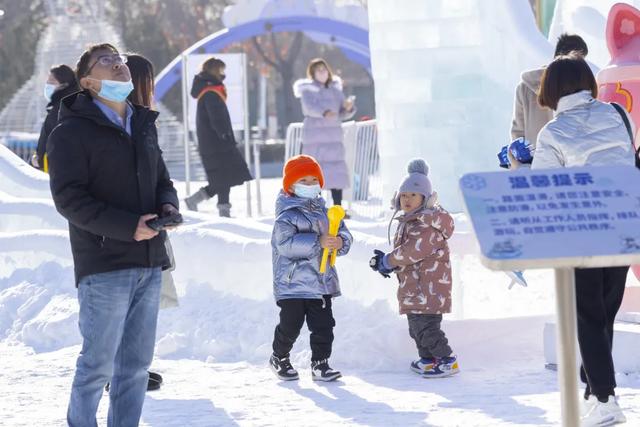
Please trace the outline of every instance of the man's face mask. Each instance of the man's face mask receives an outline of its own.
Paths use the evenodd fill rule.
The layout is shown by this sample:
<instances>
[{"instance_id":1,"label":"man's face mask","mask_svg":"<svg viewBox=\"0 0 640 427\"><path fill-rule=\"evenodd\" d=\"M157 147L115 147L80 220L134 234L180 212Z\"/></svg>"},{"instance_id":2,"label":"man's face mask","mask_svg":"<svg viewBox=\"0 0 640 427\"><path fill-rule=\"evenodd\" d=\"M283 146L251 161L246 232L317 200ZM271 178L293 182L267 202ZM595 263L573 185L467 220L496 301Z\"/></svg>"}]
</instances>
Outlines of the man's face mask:
<instances>
[{"instance_id":1,"label":"man's face mask","mask_svg":"<svg viewBox=\"0 0 640 427\"><path fill-rule=\"evenodd\" d=\"M102 98L115 102L124 102L127 98L134 88L134 86L131 80L126 81L102 80L98 80L101 81L101 88L97 95Z\"/></svg>"}]
</instances>

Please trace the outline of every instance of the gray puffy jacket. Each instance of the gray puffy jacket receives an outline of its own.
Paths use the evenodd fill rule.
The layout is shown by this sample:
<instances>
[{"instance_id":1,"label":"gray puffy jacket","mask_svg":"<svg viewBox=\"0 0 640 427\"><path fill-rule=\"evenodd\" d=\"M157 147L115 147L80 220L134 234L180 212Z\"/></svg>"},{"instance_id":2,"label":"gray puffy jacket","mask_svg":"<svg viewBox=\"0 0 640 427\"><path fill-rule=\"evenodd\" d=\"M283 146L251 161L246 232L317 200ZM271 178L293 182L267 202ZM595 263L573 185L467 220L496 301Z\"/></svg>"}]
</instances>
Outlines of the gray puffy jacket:
<instances>
[{"instance_id":1,"label":"gray puffy jacket","mask_svg":"<svg viewBox=\"0 0 640 427\"><path fill-rule=\"evenodd\" d=\"M614 107L609 104L593 99L590 91L582 91L560 98L557 108L555 118L542 128L539 134L532 164L532 169L541 169L566 167L620 165L634 166L635 162L633 146L625 126L621 117ZM633 129L633 121L627 116ZM632 128L632 134L636 133Z\"/></svg>"},{"instance_id":2,"label":"gray puffy jacket","mask_svg":"<svg viewBox=\"0 0 640 427\"><path fill-rule=\"evenodd\" d=\"M328 230L327 210L323 199L319 197L315 199L306 199L289 195L281 191L276 202L276 218L272 235L273 277L273 289L276 300L296 298L315 299L321 299L323 295L339 296L341 294L336 268L328 267L325 274L320 274L319 269L323 251L319 241L320 235ZM346 255L349 251L353 238L343 222L338 235L343 239L343 248L337 252L339 256Z\"/></svg>"}]
</instances>

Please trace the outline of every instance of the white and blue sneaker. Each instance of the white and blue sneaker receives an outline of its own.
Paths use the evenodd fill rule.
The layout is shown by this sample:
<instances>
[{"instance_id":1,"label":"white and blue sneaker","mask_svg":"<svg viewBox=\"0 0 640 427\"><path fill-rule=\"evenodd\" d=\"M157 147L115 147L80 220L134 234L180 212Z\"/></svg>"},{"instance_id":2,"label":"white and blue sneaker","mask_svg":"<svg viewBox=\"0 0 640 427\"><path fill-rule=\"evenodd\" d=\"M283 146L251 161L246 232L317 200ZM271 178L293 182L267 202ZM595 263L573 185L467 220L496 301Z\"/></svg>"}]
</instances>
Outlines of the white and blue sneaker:
<instances>
[{"instance_id":1,"label":"white and blue sneaker","mask_svg":"<svg viewBox=\"0 0 640 427\"><path fill-rule=\"evenodd\" d=\"M453 355L448 357L436 358L431 368L429 369L425 369L422 375L425 378L440 378L450 376L459 373L459 366L456 355Z\"/></svg>"},{"instance_id":2,"label":"white and blue sneaker","mask_svg":"<svg viewBox=\"0 0 640 427\"><path fill-rule=\"evenodd\" d=\"M597 427L612 426L618 424L626 423L626 418L618 404L615 396L609 396L607 402L600 402L597 399L585 415L581 416L581 427Z\"/></svg>"},{"instance_id":3,"label":"white and blue sneaker","mask_svg":"<svg viewBox=\"0 0 640 427\"><path fill-rule=\"evenodd\" d=\"M580 412L580 416L581 418L585 416L598 401L595 395L589 395L587 399L581 399L580 406L579 405Z\"/></svg>"},{"instance_id":4,"label":"white and blue sneaker","mask_svg":"<svg viewBox=\"0 0 640 427\"><path fill-rule=\"evenodd\" d=\"M422 375L426 372L432 369L435 362L435 358L421 358L411 362L410 368L412 371Z\"/></svg>"}]
</instances>

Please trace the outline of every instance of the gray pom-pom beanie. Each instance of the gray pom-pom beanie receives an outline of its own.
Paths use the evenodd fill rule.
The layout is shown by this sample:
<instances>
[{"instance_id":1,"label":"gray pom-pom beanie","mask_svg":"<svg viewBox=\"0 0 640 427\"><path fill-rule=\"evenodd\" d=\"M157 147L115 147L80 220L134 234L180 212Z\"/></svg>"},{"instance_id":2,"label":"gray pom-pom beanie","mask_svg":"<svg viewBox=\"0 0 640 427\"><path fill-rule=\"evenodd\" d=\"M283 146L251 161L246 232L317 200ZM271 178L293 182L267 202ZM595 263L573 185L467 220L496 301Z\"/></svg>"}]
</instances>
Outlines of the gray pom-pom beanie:
<instances>
[{"instance_id":1,"label":"gray pom-pom beanie","mask_svg":"<svg viewBox=\"0 0 640 427\"><path fill-rule=\"evenodd\" d=\"M409 192L418 193L423 195L427 199L432 195L433 191L431 182L428 177L429 167L423 159L414 159L409 162L407 169L409 174L404 179L397 193Z\"/></svg>"}]
</instances>

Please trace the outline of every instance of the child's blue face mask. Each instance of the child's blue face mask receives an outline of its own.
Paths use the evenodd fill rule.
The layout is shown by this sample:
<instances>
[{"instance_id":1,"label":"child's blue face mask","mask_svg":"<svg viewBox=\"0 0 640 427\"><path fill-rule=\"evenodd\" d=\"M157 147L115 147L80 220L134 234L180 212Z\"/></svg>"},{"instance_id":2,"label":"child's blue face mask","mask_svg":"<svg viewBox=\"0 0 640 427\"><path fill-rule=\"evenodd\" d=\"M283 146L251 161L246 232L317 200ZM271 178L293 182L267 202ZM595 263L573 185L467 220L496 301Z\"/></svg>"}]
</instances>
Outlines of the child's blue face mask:
<instances>
[{"instance_id":1,"label":"child's blue face mask","mask_svg":"<svg viewBox=\"0 0 640 427\"><path fill-rule=\"evenodd\" d=\"M299 183L295 183L293 187L294 193L296 196L307 199L312 199L318 197L321 191L321 188L319 184L309 185Z\"/></svg>"}]
</instances>

